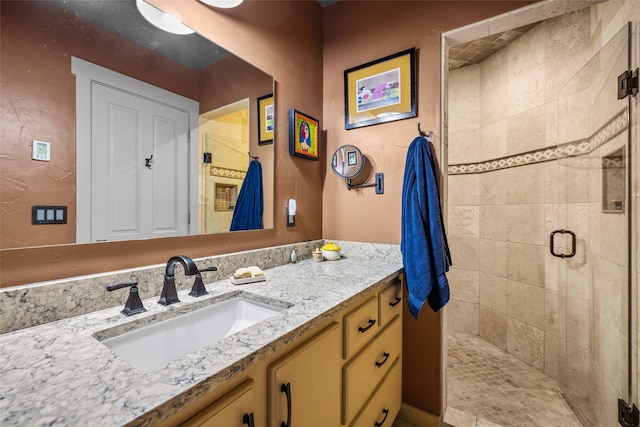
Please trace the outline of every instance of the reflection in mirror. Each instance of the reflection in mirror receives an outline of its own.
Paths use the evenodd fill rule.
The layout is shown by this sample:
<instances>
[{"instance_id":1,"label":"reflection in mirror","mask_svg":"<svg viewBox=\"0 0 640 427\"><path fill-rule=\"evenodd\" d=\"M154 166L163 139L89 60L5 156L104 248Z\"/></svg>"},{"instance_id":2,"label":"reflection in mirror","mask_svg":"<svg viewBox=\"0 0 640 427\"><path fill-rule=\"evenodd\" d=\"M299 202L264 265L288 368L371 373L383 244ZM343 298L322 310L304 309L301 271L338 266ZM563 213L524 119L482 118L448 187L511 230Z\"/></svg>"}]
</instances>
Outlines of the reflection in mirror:
<instances>
[{"instance_id":1,"label":"reflection in mirror","mask_svg":"<svg viewBox=\"0 0 640 427\"><path fill-rule=\"evenodd\" d=\"M0 125L3 148L1 201L3 210L0 233L0 249L205 233L228 232L250 159L249 154L258 157L263 171L264 228L273 228L273 144L258 145L257 99L273 93L273 78L198 35L174 35L154 28L138 13L134 0L110 1L0 1L1 58L0 65L2 121ZM67 207L66 224L32 225L31 210L34 205ZM176 110L177 120L165 114L166 102L118 84L126 79L138 88L153 88L184 101ZM32 141L49 142L50 160L37 160L31 151ZM103 84L89 78L86 69L105 70L117 79ZM71 69L73 60L86 65L80 72ZM191 111L185 104L196 106Z\"/></svg>"},{"instance_id":2,"label":"reflection in mirror","mask_svg":"<svg viewBox=\"0 0 640 427\"><path fill-rule=\"evenodd\" d=\"M332 169L339 177L346 179L352 179L358 176L361 172L364 166L364 157L359 149L353 145L343 145L336 150L332 158L332 164L331 162Z\"/></svg>"}]
</instances>

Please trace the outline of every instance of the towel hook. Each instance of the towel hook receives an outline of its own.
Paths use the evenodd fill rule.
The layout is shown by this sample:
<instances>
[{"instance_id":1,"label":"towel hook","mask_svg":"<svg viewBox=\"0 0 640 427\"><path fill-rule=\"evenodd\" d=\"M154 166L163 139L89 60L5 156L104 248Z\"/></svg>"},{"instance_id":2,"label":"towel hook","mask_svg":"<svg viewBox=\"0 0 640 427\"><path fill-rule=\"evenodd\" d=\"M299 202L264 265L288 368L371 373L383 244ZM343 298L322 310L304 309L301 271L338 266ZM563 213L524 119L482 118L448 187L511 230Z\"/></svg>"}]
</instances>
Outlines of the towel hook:
<instances>
[{"instance_id":1,"label":"towel hook","mask_svg":"<svg viewBox=\"0 0 640 427\"><path fill-rule=\"evenodd\" d=\"M257 160L256 161L260 158L257 156L252 156L250 152L248 152L248 156L253 160Z\"/></svg>"},{"instance_id":2,"label":"towel hook","mask_svg":"<svg viewBox=\"0 0 640 427\"><path fill-rule=\"evenodd\" d=\"M426 137L427 135L423 130L422 132L421 125L420 123L417 124L419 135L423 137Z\"/></svg>"},{"instance_id":3,"label":"towel hook","mask_svg":"<svg viewBox=\"0 0 640 427\"><path fill-rule=\"evenodd\" d=\"M429 133L428 134L421 129L421 125L419 122L417 126L418 127L418 131L420 136L425 138L428 142L432 142L432 140L434 133L433 131L429 131Z\"/></svg>"}]
</instances>

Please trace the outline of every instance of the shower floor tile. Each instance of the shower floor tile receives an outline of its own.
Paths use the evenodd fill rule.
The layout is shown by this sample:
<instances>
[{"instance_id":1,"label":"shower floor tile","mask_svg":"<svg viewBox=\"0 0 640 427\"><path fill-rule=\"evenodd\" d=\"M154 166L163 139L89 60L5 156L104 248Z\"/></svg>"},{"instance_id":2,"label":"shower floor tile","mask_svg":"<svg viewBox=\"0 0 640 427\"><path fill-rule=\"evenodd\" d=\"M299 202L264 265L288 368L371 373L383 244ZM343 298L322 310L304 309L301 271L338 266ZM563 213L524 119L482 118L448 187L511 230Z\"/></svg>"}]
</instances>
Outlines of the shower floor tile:
<instances>
[{"instance_id":1,"label":"shower floor tile","mask_svg":"<svg viewBox=\"0 0 640 427\"><path fill-rule=\"evenodd\" d=\"M562 427L581 427L582 425L562 396L562 393L555 380L477 336L455 333L448 336L448 370L447 375L448 407L444 423L457 427L498 426L517 427L521 426Z\"/></svg>"}]
</instances>

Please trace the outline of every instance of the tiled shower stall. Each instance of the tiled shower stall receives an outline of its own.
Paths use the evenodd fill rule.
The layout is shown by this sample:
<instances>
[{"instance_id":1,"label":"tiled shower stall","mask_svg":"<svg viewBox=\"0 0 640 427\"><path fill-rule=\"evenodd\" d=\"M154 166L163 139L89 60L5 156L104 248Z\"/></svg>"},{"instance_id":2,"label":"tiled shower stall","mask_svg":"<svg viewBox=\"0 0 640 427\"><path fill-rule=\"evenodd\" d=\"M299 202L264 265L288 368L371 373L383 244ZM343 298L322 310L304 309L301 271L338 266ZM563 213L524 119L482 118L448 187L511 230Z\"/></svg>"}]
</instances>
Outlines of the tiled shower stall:
<instances>
[{"instance_id":1,"label":"tiled shower stall","mask_svg":"<svg viewBox=\"0 0 640 427\"><path fill-rule=\"evenodd\" d=\"M637 312L637 295L628 296L627 222L629 209L624 204L628 129L638 121L637 108L630 124L625 101L616 100L616 86L619 69L626 69L628 26L615 24L613 17L639 9L630 2L619 1L591 7L540 22L505 47L480 62L448 70L448 233L454 265L448 276L453 296L446 314L448 332L476 335L556 380L571 403L598 418L591 421L608 427L616 417L616 397L627 397L627 357L629 297L633 297ZM567 228L576 234L575 257L557 258L550 253L551 232ZM555 233L554 253L568 253L572 251L569 233ZM634 152L634 201L637 206L637 156ZM632 24L632 44L638 44L638 22ZM632 266L637 287L637 254ZM637 362L637 331L632 340Z\"/></svg>"}]
</instances>

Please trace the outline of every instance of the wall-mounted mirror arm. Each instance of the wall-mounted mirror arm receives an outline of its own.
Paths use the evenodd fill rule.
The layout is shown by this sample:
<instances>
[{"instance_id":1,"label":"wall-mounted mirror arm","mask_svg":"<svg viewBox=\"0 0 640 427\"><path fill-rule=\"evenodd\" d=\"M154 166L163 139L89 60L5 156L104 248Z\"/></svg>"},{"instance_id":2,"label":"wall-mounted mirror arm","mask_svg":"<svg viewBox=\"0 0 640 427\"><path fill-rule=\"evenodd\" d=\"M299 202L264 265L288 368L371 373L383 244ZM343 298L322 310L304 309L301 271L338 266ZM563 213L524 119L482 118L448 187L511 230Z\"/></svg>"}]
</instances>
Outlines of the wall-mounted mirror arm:
<instances>
[{"instance_id":1,"label":"wall-mounted mirror arm","mask_svg":"<svg viewBox=\"0 0 640 427\"><path fill-rule=\"evenodd\" d=\"M351 183L352 179L346 179L347 185L348 190L355 189L370 187L375 187L376 194L384 194L384 173L375 173L375 181L372 183L355 185Z\"/></svg>"}]
</instances>

